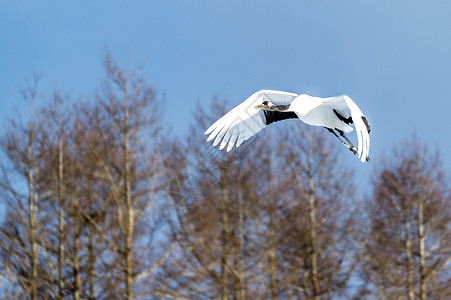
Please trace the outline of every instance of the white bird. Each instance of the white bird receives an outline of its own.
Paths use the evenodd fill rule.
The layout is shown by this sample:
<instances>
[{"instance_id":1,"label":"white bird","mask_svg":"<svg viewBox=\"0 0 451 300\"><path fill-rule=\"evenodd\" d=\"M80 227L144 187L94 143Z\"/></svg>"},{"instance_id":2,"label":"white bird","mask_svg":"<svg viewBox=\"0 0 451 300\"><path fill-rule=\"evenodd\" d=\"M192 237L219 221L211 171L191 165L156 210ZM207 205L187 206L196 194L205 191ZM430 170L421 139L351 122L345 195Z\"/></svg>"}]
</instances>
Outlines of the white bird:
<instances>
[{"instance_id":1,"label":"white bird","mask_svg":"<svg viewBox=\"0 0 451 300\"><path fill-rule=\"evenodd\" d=\"M369 152L370 140L369 136L370 128L369 124L363 113L350 97L345 95L327 98L314 97L306 94L296 94L282 91L262 90L252 95L214 123L204 133L209 135L207 142L214 139L213 146L220 144L219 149L222 150L227 144L227 151L231 150L235 144L237 147L271 123L291 118L298 118L309 125L320 126L325 128L340 140L348 149L359 157L362 162L369 161ZM349 125L354 123L358 141L358 148L354 146L345 135L354 129ZM344 138L348 143L342 140L340 136Z\"/></svg>"}]
</instances>

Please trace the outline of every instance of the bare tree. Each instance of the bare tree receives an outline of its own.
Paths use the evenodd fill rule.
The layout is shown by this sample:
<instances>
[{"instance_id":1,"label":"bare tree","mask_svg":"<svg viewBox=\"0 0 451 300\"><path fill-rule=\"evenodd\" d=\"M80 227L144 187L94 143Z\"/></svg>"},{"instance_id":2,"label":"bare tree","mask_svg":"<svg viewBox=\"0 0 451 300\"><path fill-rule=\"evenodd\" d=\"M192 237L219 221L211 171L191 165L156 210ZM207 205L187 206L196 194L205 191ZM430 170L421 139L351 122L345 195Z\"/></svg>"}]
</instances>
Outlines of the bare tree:
<instances>
[{"instance_id":1,"label":"bare tree","mask_svg":"<svg viewBox=\"0 0 451 300\"><path fill-rule=\"evenodd\" d=\"M49 105L40 111L41 121L37 130L39 139L37 142L37 167L39 170L36 181L40 183L38 193L43 195L41 202L43 208L40 213L40 218L45 219L45 224L46 230L41 233L42 246L45 248L47 254L47 260L50 261L49 266L52 270L51 274L55 274L54 278L49 279L51 283L57 282L56 295L60 300L64 298L67 286L65 270L66 266L66 238L67 208L68 202L65 195L69 185L69 181L65 173L65 169L67 165L69 138L68 126L69 114L63 103L67 98L61 95L58 91L54 91ZM54 218L54 211L58 217ZM51 224L55 226L48 226Z\"/></svg>"},{"instance_id":2,"label":"bare tree","mask_svg":"<svg viewBox=\"0 0 451 300\"><path fill-rule=\"evenodd\" d=\"M53 292L52 287L46 283L45 259L47 254L40 250L45 246L39 237L43 224L39 217L40 211L40 184L37 179L40 175L38 160L39 119L35 117L33 105L38 95L37 86L40 76L35 76L33 82L22 89L22 94L29 106L28 120L24 125L11 119L9 128L1 143L6 160L2 165L2 179L0 185L1 192L7 211L5 222L6 226L1 227L1 253L3 260L3 267L11 274L15 274L17 282L12 282L21 288L22 293L18 292L19 296L37 299ZM23 193L25 185L27 192Z\"/></svg>"},{"instance_id":3,"label":"bare tree","mask_svg":"<svg viewBox=\"0 0 451 300\"><path fill-rule=\"evenodd\" d=\"M402 152L396 149L381 167L377 169L373 185L373 197L368 203L371 223L367 243L364 249L365 258L364 278L374 286L374 291L379 293L380 297L384 299L425 299L429 298L442 299L449 297L450 290L443 287L443 282L449 282L450 278L449 274L451 258L450 208L449 204L450 190L438 153L429 154L427 148L420 143L417 139L413 138L403 143Z\"/></svg>"},{"instance_id":4,"label":"bare tree","mask_svg":"<svg viewBox=\"0 0 451 300\"><path fill-rule=\"evenodd\" d=\"M301 295L307 299L323 299L345 294L347 284L358 262L357 257L357 249L353 247L356 227L356 219L352 212L355 205L353 178L352 174L337 158L338 154L323 132L311 128L293 127L285 137L287 142L284 146L285 152L284 157L286 169L288 176L285 180L292 183L288 189L289 193L283 209L285 216L284 230L285 238L279 247L279 256L284 259L282 263L286 266L285 282L292 290L292 295Z\"/></svg>"},{"instance_id":5,"label":"bare tree","mask_svg":"<svg viewBox=\"0 0 451 300\"><path fill-rule=\"evenodd\" d=\"M75 299L80 299L82 294L82 278L83 274L81 254L82 250L83 224L80 217L83 212L81 203L81 183L84 182L80 162L87 158L82 156L79 146L84 143L78 138L82 132L77 124L80 120L76 118L79 113L76 107L71 106L70 98L55 91L52 96L51 105L45 106L41 113L44 121L40 129L40 152L39 156L41 173L39 180L42 184L40 192L45 196L50 208L56 211L58 218L49 217L48 222L55 225L56 233L51 226L44 235L48 241L52 241L56 236L57 249L54 249L52 242L47 243L48 252L53 252L52 256L56 257L58 289L58 298L63 298L69 294ZM51 211L43 211L43 214L51 214Z\"/></svg>"},{"instance_id":6,"label":"bare tree","mask_svg":"<svg viewBox=\"0 0 451 300\"><path fill-rule=\"evenodd\" d=\"M198 297L226 299L232 297L236 299L245 299L251 296L248 281L249 268L253 267L252 259L247 255L250 245L247 238L250 228L246 223L252 219L251 205L257 199L252 184L252 170L246 162L251 154L245 151L237 152L233 155L226 155L204 143L199 142L203 137L205 125L213 119L207 115L201 107L195 117L196 123L190 131L196 133L190 137L187 146L175 142L165 166L173 176L169 186L169 197L173 202L177 218L173 222L174 237L180 248L185 250L180 254L182 258L174 257L172 263L164 265L174 284L165 287L164 293L176 298L183 297L187 298ZM215 112L223 111L223 107L216 101Z\"/></svg>"},{"instance_id":7,"label":"bare tree","mask_svg":"<svg viewBox=\"0 0 451 300\"><path fill-rule=\"evenodd\" d=\"M163 220L156 213L151 216L150 209L159 209L163 208L157 200L158 193L161 185L160 178L160 157L158 139L161 128L158 124L162 106L157 100L155 91L138 75L137 70L132 70L125 72L107 55L105 59L105 64L108 80L103 84L102 93L98 95L98 107L94 109L91 117L99 142L108 147L105 149L91 148L89 154L101 168L100 178L108 185L109 195L114 203L118 230L113 236L112 242L116 248L115 255L123 274L124 298L133 299L136 293L136 281L147 279L151 276L155 268L151 258L147 264L137 260L138 256L152 255L146 241L153 241L155 232ZM152 292L139 288L139 294L147 294ZM147 147L153 147L150 152Z\"/></svg>"}]
</instances>

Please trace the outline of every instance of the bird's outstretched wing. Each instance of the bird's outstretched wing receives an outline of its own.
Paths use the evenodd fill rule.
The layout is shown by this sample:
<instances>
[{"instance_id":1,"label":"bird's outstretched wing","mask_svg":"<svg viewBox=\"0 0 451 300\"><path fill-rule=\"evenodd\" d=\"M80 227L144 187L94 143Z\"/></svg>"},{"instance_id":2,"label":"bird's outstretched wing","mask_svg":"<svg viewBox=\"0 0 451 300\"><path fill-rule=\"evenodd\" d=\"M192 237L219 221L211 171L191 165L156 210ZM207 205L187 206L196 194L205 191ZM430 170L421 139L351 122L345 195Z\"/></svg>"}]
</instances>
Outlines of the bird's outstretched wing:
<instances>
[{"instance_id":1,"label":"bird's outstretched wing","mask_svg":"<svg viewBox=\"0 0 451 300\"><path fill-rule=\"evenodd\" d=\"M238 147L245 141L257 133L266 126L265 114L263 110L254 107L261 104L265 101L269 101L274 104L281 105L288 105L297 95L293 93L278 91L266 90L262 90L255 93L246 100L234 108L214 123L206 130L205 134L210 134L207 140L208 141L215 139L212 146L216 146L221 142L219 149L222 150L228 143L227 151L231 150L236 143L236 147Z\"/></svg>"},{"instance_id":2,"label":"bird's outstretched wing","mask_svg":"<svg viewBox=\"0 0 451 300\"><path fill-rule=\"evenodd\" d=\"M323 104L329 107L334 110L337 115L343 122L348 123L354 123L356 131L358 142L358 146L357 153L362 162L363 162L367 159L369 155L370 137L369 138L370 127L368 122L366 118L360 109L350 97L344 95L335 97L327 98L323 100Z\"/></svg>"}]
</instances>

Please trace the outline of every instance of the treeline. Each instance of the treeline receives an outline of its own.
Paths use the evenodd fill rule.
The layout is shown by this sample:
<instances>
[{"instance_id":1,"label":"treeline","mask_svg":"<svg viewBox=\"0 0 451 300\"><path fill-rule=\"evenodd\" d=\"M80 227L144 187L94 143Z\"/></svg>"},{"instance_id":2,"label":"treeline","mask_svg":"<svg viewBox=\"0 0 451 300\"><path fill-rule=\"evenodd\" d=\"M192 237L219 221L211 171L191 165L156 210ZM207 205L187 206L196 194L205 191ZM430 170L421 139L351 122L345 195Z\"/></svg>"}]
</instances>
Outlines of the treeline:
<instances>
[{"instance_id":1,"label":"treeline","mask_svg":"<svg viewBox=\"0 0 451 300\"><path fill-rule=\"evenodd\" d=\"M226 112L227 107L216 99L210 108L198 107L193 113L193 121L186 120L186 138L172 138L162 119L164 100L140 75L137 69L120 67L107 55L104 61L106 76L93 98L75 100L59 91L52 92L43 103L37 78L21 90L28 107L25 120L15 117L9 119L0 138L1 148L0 200L4 208L0 231L0 296L5 299L342 299L451 299L451 184L437 152L431 152L416 138L407 139L373 168L371 192L368 196L354 184L353 171L340 160L341 155L350 155L323 130L288 121L278 125L275 131L269 128L227 155L206 143L203 133L213 121Z\"/></svg>"}]
</instances>

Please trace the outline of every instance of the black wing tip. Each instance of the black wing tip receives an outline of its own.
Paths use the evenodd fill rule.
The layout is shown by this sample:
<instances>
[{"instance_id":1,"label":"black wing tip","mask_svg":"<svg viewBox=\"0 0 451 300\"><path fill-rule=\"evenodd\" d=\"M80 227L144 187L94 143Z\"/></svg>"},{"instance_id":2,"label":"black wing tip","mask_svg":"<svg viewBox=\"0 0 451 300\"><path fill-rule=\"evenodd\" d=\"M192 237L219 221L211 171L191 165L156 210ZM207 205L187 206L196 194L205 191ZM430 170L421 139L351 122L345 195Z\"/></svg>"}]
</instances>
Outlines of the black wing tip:
<instances>
[{"instance_id":1,"label":"black wing tip","mask_svg":"<svg viewBox=\"0 0 451 300\"><path fill-rule=\"evenodd\" d=\"M369 134L371 130L371 129L369 124L367 120L363 115L362 118L362 119L365 125L368 132Z\"/></svg>"}]
</instances>

